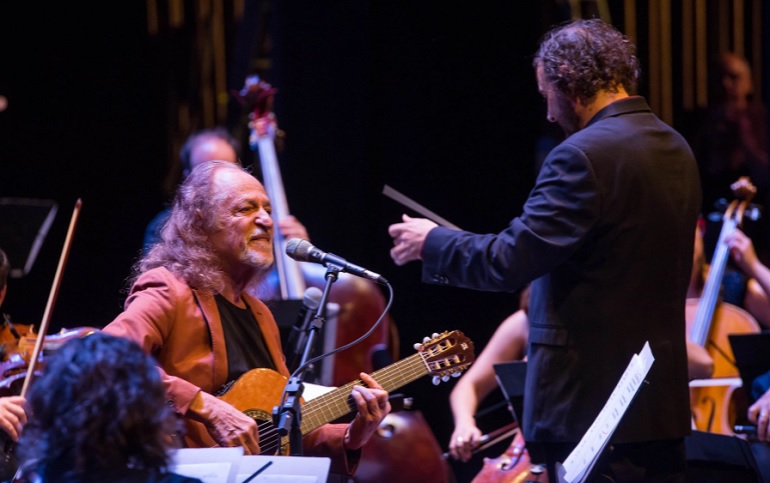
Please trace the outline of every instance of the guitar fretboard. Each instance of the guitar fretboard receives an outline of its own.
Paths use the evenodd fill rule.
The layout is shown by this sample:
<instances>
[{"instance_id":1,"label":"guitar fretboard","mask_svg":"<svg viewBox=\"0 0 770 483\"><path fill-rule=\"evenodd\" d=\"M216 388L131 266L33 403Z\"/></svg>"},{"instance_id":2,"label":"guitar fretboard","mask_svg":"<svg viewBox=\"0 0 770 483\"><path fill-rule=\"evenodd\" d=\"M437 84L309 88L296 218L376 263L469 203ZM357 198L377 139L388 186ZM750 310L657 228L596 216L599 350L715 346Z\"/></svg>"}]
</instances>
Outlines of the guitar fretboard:
<instances>
[{"instance_id":1,"label":"guitar fretboard","mask_svg":"<svg viewBox=\"0 0 770 483\"><path fill-rule=\"evenodd\" d=\"M303 415L301 425L301 431L303 435L308 433L331 421L335 420L357 409L351 394L354 385L366 385L360 380L356 380L313 399L305 403L302 408ZM373 372L371 376L388 392L392 391L429 373L429 368L423 357L423 352L418 352L398 362Z\"/></svg>"}]
</instances>

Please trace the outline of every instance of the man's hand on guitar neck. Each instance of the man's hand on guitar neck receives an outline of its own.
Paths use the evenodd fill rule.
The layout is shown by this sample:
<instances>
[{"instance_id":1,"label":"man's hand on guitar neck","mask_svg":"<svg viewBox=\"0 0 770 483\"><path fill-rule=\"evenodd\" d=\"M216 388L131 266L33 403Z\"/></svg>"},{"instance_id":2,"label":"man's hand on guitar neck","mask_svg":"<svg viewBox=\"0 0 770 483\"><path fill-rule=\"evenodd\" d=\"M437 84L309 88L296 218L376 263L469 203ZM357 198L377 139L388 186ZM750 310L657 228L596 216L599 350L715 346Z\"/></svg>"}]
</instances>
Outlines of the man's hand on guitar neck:
<instances>
[{"instance_id":1,"label":"man's hand on guitar neck","mask_svg":"<svg viewBox=\"0 0 770 483\"><path fill-rule=\"evenodd\" d=\"M359 386L354 386L351 394L356 404L358 411L355 418L351 423L345 435L344 445L347 450L357 450L367 443L377 429L384 418L391 410L387 392L370 376L365 373L360 373L360 377L367 387Z\"/></svg>"},{"instance_id":2,"label":"man's hand on guitar neck","mask_svg":"<svg viewBox=\"0 0 770 483\"><path fill-rule=\"evenodd\" d=\"M223 447L231 447L242 446L246 455L260 455L258 426L255 420L231 405L204 391L199 391L190 405L187 414L192 418L206 425L209 433L218 444Z\"/></svg>"}]
</instances>

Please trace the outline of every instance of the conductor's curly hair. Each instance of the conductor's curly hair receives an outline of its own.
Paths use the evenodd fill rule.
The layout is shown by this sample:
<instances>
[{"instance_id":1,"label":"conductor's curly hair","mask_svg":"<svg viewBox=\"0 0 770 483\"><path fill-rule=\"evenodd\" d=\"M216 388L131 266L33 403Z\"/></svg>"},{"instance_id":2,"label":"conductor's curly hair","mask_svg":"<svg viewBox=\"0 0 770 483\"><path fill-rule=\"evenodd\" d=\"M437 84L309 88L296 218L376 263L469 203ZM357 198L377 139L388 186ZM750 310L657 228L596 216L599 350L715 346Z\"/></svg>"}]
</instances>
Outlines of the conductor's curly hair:
<instances>
[{"instance_id":1,"label":"conductor's curly hair","mask_svg":"<svg viewBox=\"0 0 770 483\"><path fill-rule=\"evenodd\" d=\"M132 468L161 472L166 470L170 457L168 451L177 446L172 436L182 428L172 409L167 404L159 371L154 361L133 341L99 332L69 341L46 358L43 374L32 382L27 399L30 415L19 442L19 452L23 470L39 475L43 481L55 481L66 476L75 478L99 471Z\"/></svg>"},{"instance_id":2,"label":"conductor's curly hair","mask_svg":"<svg viewBox=\"0 0 770 483\"><path fill-rule=\"evenodd\" d=\"M627 37L610 25L598 19L576 21L561 25L546 33L533 60L534 68L542 67L545 78L556 90L569 97L578 99L584 104L590 102L599 91L617 92L620 85L624 88L628 94L636 94L641 71L635 47Z\"/></svg>"}]
</instances>

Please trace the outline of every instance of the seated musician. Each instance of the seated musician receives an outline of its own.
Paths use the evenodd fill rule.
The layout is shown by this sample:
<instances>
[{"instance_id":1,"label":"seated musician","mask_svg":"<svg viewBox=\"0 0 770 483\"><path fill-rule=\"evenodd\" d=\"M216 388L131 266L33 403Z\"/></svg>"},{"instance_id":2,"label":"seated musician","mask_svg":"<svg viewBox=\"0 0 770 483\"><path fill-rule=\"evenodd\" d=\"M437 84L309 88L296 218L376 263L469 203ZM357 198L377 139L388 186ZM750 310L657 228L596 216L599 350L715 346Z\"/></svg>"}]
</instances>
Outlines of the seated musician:
<instances>
[{"instance_id":1,"label":"seated musician","mask_svg":"<svg viewBox=\"0 0 770 483\"><path fill-rule=\"evenodd\" d=\"M25 398L14 395L15 396L0 397L0 427L14 442L18 442L20 433L27 420L25 409ZM4 251L0 249L0 305L1 307L7 292L7 282L10 269L10 263L8 258Z\"/></svg>"},{"instance_id":2,"label":"seated musician","mask_svg":"<svg viewBox=\"0 0 770 483\"><path fill-rule=\"evenodd\" d=\"M732 258L743 272L750 278L750 288L753 282L753 291L756 296L752 305L746 307L760 320L770 320L770 304L766 295L770 292L770 269L761 262L756 253L751 239L737 228L733 233L726 237L725 241L730 249ZM757 428L757 441L752 444L752 451L757 461L764 482L770 482L770 371L762 376L756 378L752 387L752 398L756 401L749 407L747 417Z\"/></svg>"},{"instance_id":3,"label":"seated musician","mask_svg":"<svg viewBox=\"0 0 770 483\"><path fill-rule=\"evenodd\" d=\"M26 426L17 450L20 456L21 470L13 482L61 482L78 483L103 482L202 483L199 479L180 475L167 471L175 444L167 435L174 432L180 423L165 401L164 387L154 361L135 343L126 339L97 332L84 337L70 340L47 357L43 373L30 387L28 400L33 416Z\"/></svg>"},{"instance_id":4,"label":"seated musician","mask_svg":"<svg viewBox=\"0 0 770 483\"><path fill-rule=\"evenodd\" d=\"M221 161L210 161L195 167L177 191L170 216L161 233L161 239L135 264L133 284L123 312L102 330L108 333L127 337L136 341L159 362L169 402L184 419L186 428L184 442L188 447L243 446L245 454L260 454L260 437L256 421L214 395L228 383L255 368L269 368L289 377L280 342L279 330L267 306L251 294L256 286L263 282L273 263L273 225L270 202L261 183L239 165ZM361 455L361 449L391 409L387 394L373 378L361 372L360 377L367 387L356 385L351 392L358 413L350 424L327 424L303 437L303 455L332 457L332 472L353 474Z\"/></svg>"}]
</instances>

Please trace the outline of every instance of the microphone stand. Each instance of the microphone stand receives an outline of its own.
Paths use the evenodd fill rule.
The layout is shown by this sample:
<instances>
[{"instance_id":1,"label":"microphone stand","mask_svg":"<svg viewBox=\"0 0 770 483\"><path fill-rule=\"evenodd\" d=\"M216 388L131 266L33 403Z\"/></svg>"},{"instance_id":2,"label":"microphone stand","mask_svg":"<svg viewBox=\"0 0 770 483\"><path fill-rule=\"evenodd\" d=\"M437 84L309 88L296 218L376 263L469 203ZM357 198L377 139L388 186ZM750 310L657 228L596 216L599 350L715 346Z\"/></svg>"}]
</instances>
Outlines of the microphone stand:
<instances>
[{"instance_id":1,"label":"microphone stand","mask_svg":"<svg viewBox=\"0 0 770 483\"><path fill-rule=\"evenodd\" d=\"M325 276L326 281L321 300L308 330L302 357L298 367L300 370L296 371L289 379L284 390L284 398L282 404L273 408L273 422L281 438L289 434L290 456L302 456L301 408L300 399L304 388L302 378L306 369L304 365L309 360L316 337L324 325L326 307L332 284L338 279L339 274L344 267L329 263Z\"/></svg>"}]
</instances>

